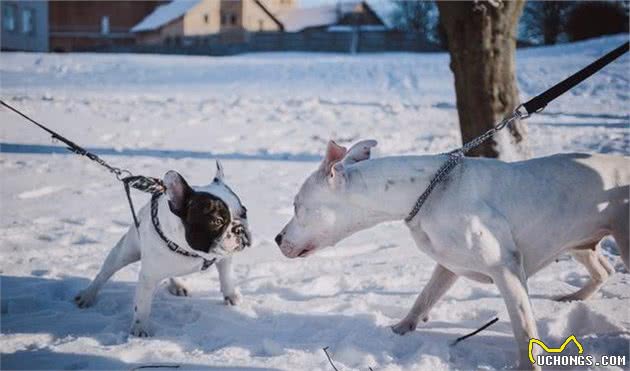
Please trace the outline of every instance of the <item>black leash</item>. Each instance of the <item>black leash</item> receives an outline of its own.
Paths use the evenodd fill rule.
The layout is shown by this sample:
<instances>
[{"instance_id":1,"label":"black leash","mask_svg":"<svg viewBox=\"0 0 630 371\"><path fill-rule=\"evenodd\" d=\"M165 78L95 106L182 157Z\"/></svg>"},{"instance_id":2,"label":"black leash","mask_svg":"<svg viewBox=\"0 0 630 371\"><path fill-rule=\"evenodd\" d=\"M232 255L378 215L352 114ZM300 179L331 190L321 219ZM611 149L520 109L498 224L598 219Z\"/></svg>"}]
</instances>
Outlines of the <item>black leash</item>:
<instances>
[{"instance_id":1,"label":"black leash","mask_svg":"<svg viewBox=\"0 0 630 371\"><path fill-rule=\"evenodd\" d=\"M161 179L139 175L134 175L128 170L112 166L95 154L89 151L54 131L36 121L0 99L0 104L4 106L50 134L54 140L58 140L64 143L69 151L79 155L84 156L102 166L115 175L117 179L123 183L124 188L130 208L136 229L140 226L137 217L130 193L130 187L145 192L155 194L160 194L164 192L166 188Z\"/></svg>"},{"instance_id":2,"label":"black leash","mask_svg":"<svg viewBox=\"0 0 630 371\"><path fill-rule=\"evenodd\" d=\"M465 158L465 154L472 149L477 147L492 137L499 131L508 126L515 121L528 118L533 114L541 111L552 101L609 64L630 50L630 42L626 42L612 51L540 94L531 99L527 102L520 105L496 125L484 133L468 142L461 147L446 154L449 158L441 165L425 190L418 198L411 211L404 220L406 223L410 223L418 213L436 186L446 179L452 170Z\"/></svg>"},{"instance_id":3,"label":"black leash","mask_svg":"<svg viewBox=\"0 0 630 371\"><path fill-rule=\"evenodd\" d=\"M171 251L184 256L203 259L201 270L205 270L211 266L217 259L208 260L198 255L187 251L171 240L167 238L161 229L157 213L158 209L157 202L158 198L165 192L166 188L161 179L139 175L134 175L128 170L115 167L110 165L94 153L92 153L68 139L34 120L0 99L0 104L4 106L50 134L52 138L60 141L66 144L68 150L72 152L86 157L102 166L115 175L117 179L123 183L124 188L136 229L140 226L131 196L130 189L133 188L153 195L151 202L151 215L153 225L157 233Z\"/></svg>"},{"instance_id":4,"label":"black leash","mask_svg":"<svg viewBox=\"0 0 630 371\"><path fill-rule=\"evenodd\" d=\"M546 105L591 76L630 50L630 41L626 43L618 47L584 68L530 100L522 105L529 115L539 112L546 107Z\"/></svg>"},{"instance_id":5,"label":"black leash","mask_svg":"<svg viewBox=\"0 0 630 371\"><path fill-rule=\"evenodd\" d=\"M121 180L122 175L125 173L132 174L126 170L114 167L108 164L98 156L86 150L80 146L36 121L8 104L2 100L0 100L0 104L4 106L50 134L54 140L58 140L64 143L67 147L66 149L76 154L84 156L104 167L116 176L118 180Z\"/></svg>"}]
</instances>

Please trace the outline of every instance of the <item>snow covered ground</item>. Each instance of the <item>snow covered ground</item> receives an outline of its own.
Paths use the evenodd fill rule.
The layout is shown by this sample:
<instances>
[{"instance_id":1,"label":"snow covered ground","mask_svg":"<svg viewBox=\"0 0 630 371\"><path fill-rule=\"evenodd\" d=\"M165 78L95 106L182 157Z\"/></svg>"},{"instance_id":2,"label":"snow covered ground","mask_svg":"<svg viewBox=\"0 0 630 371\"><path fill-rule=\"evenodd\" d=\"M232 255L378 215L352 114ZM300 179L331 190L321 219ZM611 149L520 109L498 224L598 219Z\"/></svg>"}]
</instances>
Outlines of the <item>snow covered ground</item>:
<instances>
[{"instance_id":1,"label":"snow covered ground","mask_svg":"<svg viewBox=\"0 0 630 371\"><path fill-rule=\"evenodd\" d=\"M396 336L388 327L402 318L429 277L434 263L417 250L402 223L388 223L358 234L308 259L288 260L281 255L272 239L292 214L292 198L305 176L315 168L328 137L345 144L370 137L379 140L378 155L433 153L449 150L460 143L452 79L446 54L335 55L331 54L255 54L232 57L195 57L134 55L1 53L1 97L83 145L98 149L108 161L138 173L157 176L175 168L194 184L209 182L214 173L213 158L222 158L228 180L249 209L255 245L236 257L236 277L245 300L238 308L222 306L216 271L184 277L192 292L192 297L173 297L162 287L155 298L152 317L157 336L149 339L128 338L138 264L123 269L104 288L94 308L78 309L71 300L96 273L108 251L131 223L121 184L94 164L58 149L44 134L5 109L0 110L0 213L1 335L2 368L51 369L128 369L147 364L178 365L185 369L236 369L331 370L322 348L327 346L339 369L380 370L506 368L516 363L516 348L503 302L495 287L461 279L432 312L431 320L409 336ZM582 343L586 353L630 355L630 275L623 269L612 241L604 241L604 250L618 271L595 297L586 303L557 303L550 298L573 291L586 282L586 272L566 256L530 279L530 289L541 338L554 345L574 333ZM537 156L570 151L630 154L628 61L627 55L550 105L545 112L527 121L532 152ZM531 97L626 40L625 35L560 46L522 50L517 53L518 77L522 98ZM501 319L495 326L454 347L448 345L455 338L473 330L496 315ZM136 194L138 204L148 199Z\"/></svg>"}]
</instances>

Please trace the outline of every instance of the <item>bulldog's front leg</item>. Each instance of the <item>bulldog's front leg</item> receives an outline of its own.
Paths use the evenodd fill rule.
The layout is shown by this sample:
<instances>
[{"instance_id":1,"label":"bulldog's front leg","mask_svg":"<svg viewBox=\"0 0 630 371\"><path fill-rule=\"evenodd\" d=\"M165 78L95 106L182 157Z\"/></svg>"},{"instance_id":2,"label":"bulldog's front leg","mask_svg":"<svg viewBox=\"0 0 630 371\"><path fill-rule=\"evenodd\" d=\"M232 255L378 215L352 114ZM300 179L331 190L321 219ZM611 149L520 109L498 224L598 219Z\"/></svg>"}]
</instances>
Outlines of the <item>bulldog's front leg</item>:
<instances>
[{"instance_id":1,"label":"bulldog's front leg","mask_svg":"<svg viewBox=\"0 0 630 371\"><path fill-rule=\"evenodd\" d=\"M147 274L141 270L139 276L139 280L136 292L134 304L134 313L133 320L130 331L131 335L141 337L148 337L152 335L150 327L149 319L151 311L152 300L157 287L161 279Z\"/></svg>"},{"instance_id":2,"label":"bulldog's front leg","mask_svg":"<svg viewBox=\"0 0 630 371\"><path fill-rule=\"evenodd\" d=\"M227 257L217 262L216 267L219 275L220 285L221 291L224 297L224 303L227 305L235 305L239 304L241 300L241 296L239 292L234 283L232 271L232 257Z\"/></svg>"}]
</instances>

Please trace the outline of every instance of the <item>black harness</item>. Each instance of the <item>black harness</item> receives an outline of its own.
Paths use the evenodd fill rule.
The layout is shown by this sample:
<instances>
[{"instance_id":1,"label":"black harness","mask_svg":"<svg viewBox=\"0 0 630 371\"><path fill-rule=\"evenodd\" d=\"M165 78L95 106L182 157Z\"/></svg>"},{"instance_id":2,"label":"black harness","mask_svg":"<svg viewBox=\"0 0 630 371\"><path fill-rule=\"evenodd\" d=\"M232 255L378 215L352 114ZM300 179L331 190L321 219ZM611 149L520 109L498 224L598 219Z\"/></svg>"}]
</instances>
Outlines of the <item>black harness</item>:
<instances>
[{"instance_id":1,"label":"black harness","mask_svg":"<svg viewBox=\"0 0 630 371\"><path fill-rule=\"evenodd\" d=\"M160 237L166 244L169 249L174 252L181 255L193 258L198 258L203 259L203 263L201 269L203 271L207 269L214 264L217 259L215 257L211 260L206 259L201 256L194 253L189 252L181 248L178 244L171 240L166 237L160 226L160 222L158 216L158 201L162 193L153 193L151 201L151 219L155 230Z\"/></svg>"}]
</instances>

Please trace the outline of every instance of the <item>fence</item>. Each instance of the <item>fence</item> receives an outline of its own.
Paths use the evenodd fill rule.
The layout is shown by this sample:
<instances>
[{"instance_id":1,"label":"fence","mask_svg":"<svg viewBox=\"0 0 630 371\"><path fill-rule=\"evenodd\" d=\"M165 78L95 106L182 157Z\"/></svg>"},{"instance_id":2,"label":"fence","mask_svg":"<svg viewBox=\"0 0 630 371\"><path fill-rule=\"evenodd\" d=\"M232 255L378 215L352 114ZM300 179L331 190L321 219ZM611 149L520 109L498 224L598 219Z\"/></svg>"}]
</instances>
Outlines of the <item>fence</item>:
<instances>
[{"instance_id":1,"label":"fence","mask_svg":"<svg viewBox=\"0 0 630 371\"><path fill-rule=\"evenodd\" d=\"M320 30L296 33L268 32L218 34L203 36L191 36L169 39L165 43L157 45L112 45L88 49L92 51L140 53L207 55L228 55L252 52L271 52L275 51L304 52L325 52L348 53L377 52L429 52L441 50L439 46L426 40L423 36L418 34L395 31L331 32Z\"/></svg>"}]
</instances>

